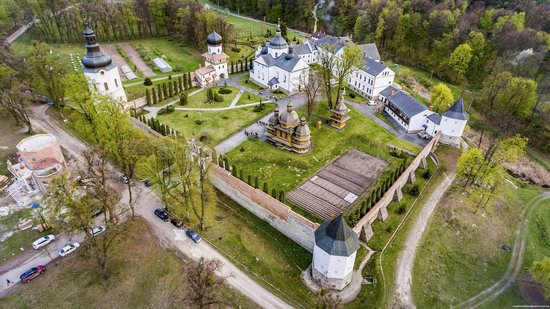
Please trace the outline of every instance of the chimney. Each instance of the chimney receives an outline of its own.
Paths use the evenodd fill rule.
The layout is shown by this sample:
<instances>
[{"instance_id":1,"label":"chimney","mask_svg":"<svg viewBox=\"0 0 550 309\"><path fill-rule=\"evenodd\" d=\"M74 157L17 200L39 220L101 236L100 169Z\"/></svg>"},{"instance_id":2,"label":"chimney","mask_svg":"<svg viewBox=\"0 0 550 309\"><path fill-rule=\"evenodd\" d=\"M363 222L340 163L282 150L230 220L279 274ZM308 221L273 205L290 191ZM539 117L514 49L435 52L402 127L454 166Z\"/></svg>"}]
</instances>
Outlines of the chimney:
<instances>
[{"instance_id":1,"label":"chimney","mask_svg":"<svg viewBox=\"0 0 550 309\"><path fill-rule=\"evenodd\" d=\"M390 96L391 96L395 95L395 91L393 89L390 94Z\"/></svg>"}]
</instances>

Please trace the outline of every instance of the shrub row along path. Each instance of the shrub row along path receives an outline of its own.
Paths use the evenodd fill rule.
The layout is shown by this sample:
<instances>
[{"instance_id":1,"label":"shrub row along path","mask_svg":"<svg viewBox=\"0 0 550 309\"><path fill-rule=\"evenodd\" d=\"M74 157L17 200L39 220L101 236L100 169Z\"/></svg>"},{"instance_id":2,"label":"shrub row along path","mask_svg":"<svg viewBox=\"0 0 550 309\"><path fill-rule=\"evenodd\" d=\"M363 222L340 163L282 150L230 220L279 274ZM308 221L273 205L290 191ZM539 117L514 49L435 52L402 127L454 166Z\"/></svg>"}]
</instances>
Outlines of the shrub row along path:
<instances>
[{"instance_id":1,"label":"shrub row along path","mask_svg":"<svg viewBox=\"0 0 550 309\"><path fill-rule=\"evenodd\" d=\"M543 204L546 200L550 199L550 191L546 191L530 200L527 204L522 213L521 224L517 227L512 256L507 269L503 277L494 284L473 297L461 303L456 307L461 308L476 308L495 299L509 288L510 288L516 279L522 268L524 259L525 249L528 233L529 218L535 209L539 206Z\"/></svg>"},{"instance_id":2,"label":"shrub row along path","mask_svg":"<svg viewBox=\"0 0 550 309\"><path fill-rule=\"evenodd\" d=\"M438 185L424 205L410 230L404 243L404 249L402 250L397 262L396 273L396 293L398 303L406 308L415 308L412 296L412 272L417 248L420 244L422 236L428 224L429 220L439 201L455 179L456 173L453 171Z\"/></svg>"},{"instance_id":3,"label":"shrub row along path","mask_svg":"<svg viewBox=\"0 0 550 309\"><path fill-rule=\"evenodd\" d=\"M126 53L131 61L135 64L138 70L142 72L142 74L146 77L150 77L155 75L155 73L143 60L131 45L130 43L121 43L120 46Z\"/></svg>"},{"instance_id":4,"label":"shrub row along path","mask_svg":"<svg viewBox=\"0 0 550 309\"><path fill-rule=\"evenodd\" d=\"M134 190L135 196L135 209L137 214L141 216L151 225L160 242L163 246L173 248L180 251L195 261L201 258L221 260L223 266L219 275L228 276L227 281L234 289L247 296L263 308L292 308L291 306L258 284L219 253L210 245L206 241L196 244L185 236L185 231L174 227L170 224L162 221L155 216L153 212L155 208L163 208L163 205L151 189L144 186L136 186ZM47 105L33 107L32 119L34 127L57 137L60 144L70 159L75 159L74 164L85 161L80 155L90 147L62 127L46 113ZM16 283L23 270L41 264L48 265L49 259L45 253L38 258L34 258L21 262L18 268L0 276L0 296L14 291L12 284L8 289L6 278ZM119 172L110 165L110 183L117 187L119 191L124 192L125 185L117 181ZM127 195L123 192L122 205L127 204ZM57 246L61 242L56 240ZM72 164L72 168L78 167Z\"/></svg>"}]
</instances>

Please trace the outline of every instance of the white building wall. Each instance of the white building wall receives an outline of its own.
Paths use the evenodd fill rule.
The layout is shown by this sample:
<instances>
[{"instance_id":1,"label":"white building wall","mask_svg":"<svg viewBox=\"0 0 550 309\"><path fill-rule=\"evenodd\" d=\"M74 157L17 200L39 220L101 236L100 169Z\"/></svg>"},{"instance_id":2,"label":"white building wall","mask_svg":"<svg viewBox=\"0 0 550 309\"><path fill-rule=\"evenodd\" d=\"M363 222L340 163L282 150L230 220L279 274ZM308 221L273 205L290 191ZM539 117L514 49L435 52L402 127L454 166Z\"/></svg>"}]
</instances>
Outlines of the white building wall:
<instances>
[{"instance_id":1,"label":"white building wall","mask_svg":"<svg viewBox=\"0 0 550 309\"><path fill-rule=\"evenodd\" d=\"M445 135L453 137L461 137L465 128L466 124L466 121L457 119L450 118L443 116L440 125L442 134Z\"/></svg>"},{"instance_id":2,"label":"white building wall","mask_svg":"<svg viewBox=\"0 0 550 309\"><path fill-rule=\"evenodd\" d=\"M356 251L351 256L347 257L343 256L332 256L323 250L316 246L315 245L313 255L313 266L322 274L329 278L338 279L343 279L353 271L354 261L355 263Z\"/></svg>"},{"instance_id":3,"label":"white building wall","mask_svg":"<svg viewBox=\"0 0 550 309\"><path fill-rule=\"evenodd\" d=\"M406 130L410 133L412 133L424 130L423 124L424 125L428 116L434 113L433 111L427 110L410 118L409 123L408 130Z\"/></svg>"},{"instance_id":4,"label":"white building wall","mask_svg":"<svg viewBox=\"0 0 550 309\"><path fill-rule=\"evenodd\" d=\"M108 70L101 70L97 72L88 72L84 71L85 76L88 81L91 91L95 90L99 93L103 95L107 95L116 100L120 100L124 102L128 102L126 96L119 73L118 66L115 65Z\"/></svg>"},{"instance_id":5,"label":"white building wall","mask_svg":"<svg viewBox=\"0 0 550 309\"><path fill-rule=\"evenodd\" d=\"M223 51L222 44L218 45L208 45L208 53L211 54L221 54Z\"/></svg>"},{"instance_id":6,"label":"white building wall","mask_svg":"<svg viewBox=\"0 0 550 309\"><path fill-rule=\"evenodd\" d=\"M436 133L439 132L440 128L440 126L431 121L432 120L426 119L426 132L431 136L435 136Z\"/></svg>"},{"instance_id":7,"label":"white building wall","mask_svg":"<svg viewBox=\"0 0 550 309\"><path fill-rule=\"evenodd\" d=\"M383 72L376 77L374 79L374 83L372 93L372 97L376 98L378 97L380 92L389 86L393 84L395 75L394 71L388 68L386 68Z\"/></svg>"}]
</instances>

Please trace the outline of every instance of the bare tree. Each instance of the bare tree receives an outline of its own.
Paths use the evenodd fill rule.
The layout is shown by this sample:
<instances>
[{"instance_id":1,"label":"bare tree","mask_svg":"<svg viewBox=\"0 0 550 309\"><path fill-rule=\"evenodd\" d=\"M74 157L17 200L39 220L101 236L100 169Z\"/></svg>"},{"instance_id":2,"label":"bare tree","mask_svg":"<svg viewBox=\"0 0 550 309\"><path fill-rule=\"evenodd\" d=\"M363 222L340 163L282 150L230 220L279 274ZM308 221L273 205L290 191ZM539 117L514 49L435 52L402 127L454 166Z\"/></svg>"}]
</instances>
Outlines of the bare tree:
<instances>
[{"instance_id":1,"label":"bare tree","mask_svg":"<svg viewBox=\"0 0 550 309\"><path fill-rule=\"evenodd\" d=\"M220 292L227 278L228 277L219 277L216 273L220 271L222 267L222 263L218 260L208 260L201 258L197 264L193 263L188 266L185 270L185 275L191 291L185 297L187 301L198 306L201 308L206 308L215 304L222 304L223 300L221 299Z\"/></svg>"},{"instance_id":2,"label":"bare tree","mask_svg":"<svg viewBox=\"0 0 550 309\"><path fill-rule=\"evenodd\" d=\"M212 163L211 155L211 151L202 145L198 145L195 153L199 167L199 177L198 181L199 185L200 205L200 209L197 209L193 203L193 210L195 214L199 219L201 229L205 231L205 211L208 206L215 200L215 195L211 182L210 184L209 173L210 167Z\"/></svg>"},{"instance_id":3,"label":"bare tree","mask_svg":"<svg viewBox=\"0 0 550 309\"><path fill-rule=\"evenodd\" d=\"M15 120L17 125L23 123L27 128L27 133L33 133L33 129L30 117L27 109L28 105L28 99L23 96L20 91L15 91L11 90L1 89L0 92L0 109L2 109L9 113Z\"/></svg>"},{"instance_id":4,"label":"bare tree","mask_svg":"<svg viewBox=\"0 0 550 309\"><path fill-rule=\"evenodd\" d=\"M322 44L319 53L319 57L320 71L322 78L323 86L327 99L329 109L333 108L332 99L333 101L332 91L333 77L334 73L338 60L336 46L327 44Z\"/></svg>"},{"instance_id":5,"label":"bare tree","mask_svg":"<svg viewBox=\"0 0 550 309\"><path fill-rule=\"evenodd\" d=\"M136 175L136 171L139 161L141 161L148 152L148 140L142 136L138 134L134 134L134 136L127 138L122 139L121 144L121 150L120 154L121 160L121 166L124 173L128 178L127 187L129 197L128 204L130 208L132 213L132 217L136 216L134 206L135 202L133 198L133 193L132 188L135 184L132 180Z\"/></svg>"},{"instance_id":6,"label":"bare tree","mask_svg":"<svg viewBox=\"0 0 550 309\"><path fill-rule=\"evenodd\" d=\"M312 70L308 73L310 74L301 76L301 81L306 97L308 120L310 120L313 109L316 103L316 99L318 95L320 87L322 86L322 82L318 75Z\"/></svg>"}]
</instances>

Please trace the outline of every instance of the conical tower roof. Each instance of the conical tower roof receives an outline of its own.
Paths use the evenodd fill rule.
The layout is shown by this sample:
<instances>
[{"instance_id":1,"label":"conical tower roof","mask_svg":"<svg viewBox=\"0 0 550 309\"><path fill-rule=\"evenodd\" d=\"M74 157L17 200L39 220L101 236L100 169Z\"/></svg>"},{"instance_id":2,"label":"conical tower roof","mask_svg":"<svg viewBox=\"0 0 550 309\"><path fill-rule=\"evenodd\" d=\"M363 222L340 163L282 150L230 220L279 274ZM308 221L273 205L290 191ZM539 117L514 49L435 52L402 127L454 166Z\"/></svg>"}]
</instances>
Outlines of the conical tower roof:
<instances>
[{"instance_id":1,"label":"conical tower roof","mask_svg":"<svg viewBox=\"0 0 550 309\"><path fill-rule=\"evenodd\" d=\"M315 245L330 255L339 256L350 256L358 250L360 245L357 234L346 224L342 215L340 215L330 222L326 221L322 224L319 227L315 232Z\"/></svg>"},{"instance_id":2,"label":"conical tower roof","mask_svg":"<svg viewBox=\"0 0 550 309\"><path fill-rule=\"evenodd\" d=\"M468 113L464 111L464 103L462 97L460 97L452 106L448 108L446 112L442 115L445 117L462 120L467 120L470 118L469 117Z\"/></svg>"}]
</instances>

